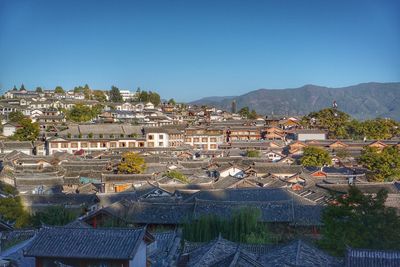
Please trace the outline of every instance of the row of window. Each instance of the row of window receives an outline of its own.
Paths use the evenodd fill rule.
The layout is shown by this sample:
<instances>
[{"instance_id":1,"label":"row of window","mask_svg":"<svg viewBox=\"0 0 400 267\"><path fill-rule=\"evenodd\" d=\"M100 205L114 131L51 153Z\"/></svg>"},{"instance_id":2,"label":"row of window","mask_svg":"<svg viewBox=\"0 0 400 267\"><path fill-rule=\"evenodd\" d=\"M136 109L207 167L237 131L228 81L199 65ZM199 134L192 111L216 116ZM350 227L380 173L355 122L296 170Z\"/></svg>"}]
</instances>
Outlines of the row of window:
<instances>
[{"instance_id":1,"label":"row of window","mask_svg":"<svg viewBox=\"0 0 400 267\"><path fill-rule=\"evenodd\" d=\"M185 142L192 142L193 139L193 142L200 142L201 139L201 142L217 142L217 138L213 137L209 138L205 137L201 138L196 138L198 137L193 138L187 137L189 138L185 138Z\"/></svg>"},{"instance_id":2,"label":"row of window","mask_svg":"<svg viewBox=\"0 0 400 267\"><path fill-rule=\"evenodd\" d=\"M193 146L197 149L208 150L208 146L207 144L196 144ZM209 148L210 150L214 150L217 149L217 145L215 144L210 144Z\"/></svg>"},{"instance_id":3,"label":"row of window","mask_svg":"<svg viewBox=\"0 0 400 267\"><path fill-rule=\"evenodd\" d=\"M126 147L144 147L144 142L138 142L140 143L132 142L81 142L80 144L80 148L89 148L87 147L94 148L106 148L111 147L109 148ZM72 142L70 143L50 143L50 147L53 148L78 148L80 143L76 142Z\"/></svg>"}]
</instances>

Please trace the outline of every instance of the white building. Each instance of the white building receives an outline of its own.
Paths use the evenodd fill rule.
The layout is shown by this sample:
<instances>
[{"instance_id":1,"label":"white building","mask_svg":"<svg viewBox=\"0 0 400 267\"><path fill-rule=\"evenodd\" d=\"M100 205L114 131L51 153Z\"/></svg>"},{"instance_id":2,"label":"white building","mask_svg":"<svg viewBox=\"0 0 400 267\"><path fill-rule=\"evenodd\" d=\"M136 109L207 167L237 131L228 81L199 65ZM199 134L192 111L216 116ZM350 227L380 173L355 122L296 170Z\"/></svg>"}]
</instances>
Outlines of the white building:
<instances>
[{"instance_id":1,"label":"white building","mask_svg":"<svg viewBox=\"0 0 400 267\"><path fill-rule=\"evenodd\" d=\"M300 130L296 131L295 136L296 134L296 140L300 141L317 140L326 140L326 132L320 130L304 129L305 130Z\"/></svg>"},{"instance_id":2,"label":"white building","mask_svg":"<svg viewBox=\"0 0 400 267\"><path fill-rule=\"evenodd\" d=\"M136 97L136 93L133 93L128 90L120 90L120 95L121 93L122 98L125 102L127 100L134 99Z\"/></svg>"}]
</instances>

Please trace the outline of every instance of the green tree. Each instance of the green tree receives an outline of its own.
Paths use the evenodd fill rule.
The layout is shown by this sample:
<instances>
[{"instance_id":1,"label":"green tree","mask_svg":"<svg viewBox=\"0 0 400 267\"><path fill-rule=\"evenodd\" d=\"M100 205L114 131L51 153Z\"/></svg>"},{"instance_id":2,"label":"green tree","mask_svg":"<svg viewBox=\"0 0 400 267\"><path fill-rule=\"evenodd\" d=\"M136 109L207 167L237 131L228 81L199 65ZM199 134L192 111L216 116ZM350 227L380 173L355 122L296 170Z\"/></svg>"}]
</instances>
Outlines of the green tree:
<instances>
[{"instance_id":1,"label":"green tree","mask_svg":"<svg viewBox=\"0 0 400 267\"><path fill-rule=\"evenodd\" d=\"M248 117L250 113L249 109L246 105L246 107L241 108L238 113L243 117L248 118Z\"/></svg>"},{"instance_id":2,"label":"green tree","mask_svg":"<svg viewBox=\"0 0 400 267\"><path fill-rule=\"evenodd\" d=\"M346 246L357 248L384 250L400 250L400 218L394 209L385 206L385 202L387 198L387 191L381 190L375 196L369 195L364 195L360 190L355 187L350 187L347 196L340 196L324 210L322 218L323 222L322 238L319 242L322 248L326 249L336 256L343 256Z\"/></svg>"},{"instance_id":3,"label":"green tree","mask_svg":"<svg viewBox=\"0 0 400 267\"><path fill-rule=\"evenodd\" d=\"M260 151L258 150L247 150L246 155L248 157L255 158L259 158L260 156Z\"/></svg>"},{"instance_id":4,"label":"green tree","mask_svg":"<svg viewBox=\"0 0 400 267\"><path fill-rule=\"evenodd\" d=\"M0 181L0 192L2 192L4 194L16 196L18 193L17 189L14 187L6 183Z\"/></svg>"},{"instance_id":5,"label":"green tree","mask_svg":"<svg viewBox=\"0 0 400 267\"><path fill-rule=\"evenodd\" d=\"M22 119L26 118L25 117L21 111L17 110L18 111L14 111L10 113L9 112L8 118L10 122L19 123Z\"/></svg>"},{"instance_id":6,"label":"green tree","mask_svg":"<svg viewBox=\"0 0 400 267\"><path fill-rule=\"evenodd\" d=\"M146 168L145 160L136 153L132 152L128 152L124 154L123 153L122 158L120 163L118 166L118 170L120 173L131 174L139 174L144 172Z\"/></svg>"},{"instance_id":7,"label":"green tree","mask_svg":"<svg viewBox=\"0 0 400 267\"><path fill-rule=\"evenodd\" d=\"M23 118L19 122L20 127L19 127L11 138L11 139L15 140L24 141L33 141L37 140L38 137L40 132L40 128L38 122L32 123L31 119L27 118Z\"/></svg>"},{"instance_id":8,"label":"green tree","mask_svg":"<svg viewBox=\"0 0 400 267\"><path fill-rule=\"evenodd\" d=\"M54 91L55 93L60 94L64 94L65 93L64 89L60 86L57 86Z\"/></svg>"},{"instance_id":9,"label":"green tree","mask_svg":"<svg viewBox=\"0 0 400 267\"><path fill-rule=\"evenodd\" d=\"M123 101L122 97L120 93L120 91L117 87L113 86L112 85L110 92L109 91L110 101L113 102L121 102Z\"/></svg>"},{"instance_id":10,"label":"green tree","mask_svg":"<svg viewBox=\"0 0 400 267\"><path fill-rule=\"evenodd\" d=\"M398 148L394 146L389 146L381 150L377 149L379 148L369 147L364 148L360 157L359 162L371 172L370 179L372 180L381 182L386 181L400 180L400 152Z\"/></svg>"},{"instance_id":11,"label":"green tree","mask_svg":"<svg viewBox=\"0 0 400 267\"><path fill-rule=\"evenodd\" d=\"M176 105L176 103L174 99L172 98L168 100L168 104L172 105Z\"/></svg>"},{"instance_id":12,"label":"green tree","mask_svg":"<svg viewBox=\"0 0 400 267\"><path fill-rule=\"evenodd\" d=\"M67 209L63 206L52 206L47 208L43 211L35 213L32 217L32 224L37 227L39 227L43 224L47 225L60 226L66 225L76 219L79 214L78 214Z\"/></svg>"},{"instance_id":13,"label":"green tree","mask_svg":"<svg viewBox=\"0 0 400 267\"><path fill-rule=\"evenodd\" d=\"M263 244L271 242L271 236L265 224L259 222L259 220L261 213L259 209L251 208L239 208L241 209L232 210L232 215L228 218L223 218L217 215L202 215L198 220L190 219L183 225L183 233L184 239L194 242L206 242L216 238L220 234L225 238L234 242L247 243L254 243Z\"/></svg>"},{"instance_id":14,"label":"green tree","mask_svg":"<svg viewBox=\"0 0 400 267\"><path fill-rule=\"evenodd\" d=\"M246 118L251 119L254 120L252 119L257 119L258 115L254 109L248 114L248 117Z\"/></svg>"},{"instance_id":15,"label":"green tree","mask_svg":"<svg viewBox=\"0 0 400 267\"><path fill-rule=\"evenodd\" d=\"M84 88L83 86L83 92L86 100L87 99L91 99L92 94L92 90L90 89L88 84L85 84Z\"/></svg>"},{"instance_id":16,"label":"green tree","mask_svg":"<svg viewBox=\"0 0 400 267\"><path fill-rule=\"evenodd\" d=\"M140 103L141 102L145 103L149 101L149 96L147 92L148 91L139 91L138 99Z\"/></svg>"},{"instance_id":17,"label":"green tree","mask_svg":"<svg viewBox=\"0 0 400 267\"><path fill-rule=\"evenodd\" d=\"M158 93L152 92L150 90L149 95L149 99L148 99L154 106L158 106L160 104L161 100L160 95Z\"/></svg>"},{"instance_id":18,"label":"green tree","mask_svg":"<svg viewBox=\"0 0 400 267\"><path fill-rule=\"evenodd\" d=\"M344 159L350 156L350 154L348 150L344 149L337 149L335 152L335 154L338 158L343 159Z\"/></svg>"},{"instance_id":19,"label":"green tree","mask_svg":"<svg viewBox=\"0 0 400 267\"><path fill-rule=\"evenodd\" d=\"M318 128L328 130L329 138L335 139L336 138L349 138L347 128L350 122L351 117L347 114L341 111L331 108L327 108L321 110L317 112L312 112L306 116L302 117L301 124L304 126L311 128Z\"/></svg>"},{"instance_id":20,"label":"green tree","mask_svg":"<svg viewBox=\"0 0 400 267\"><path fill-rule=\"evenodd\" d=\"M20 197L17 196L13 197L15 196L11 197L0 198L0 217L4 220L8 221L15 222L15 227L20 228L28 226L30 222L30 215L24 210Z\"/></svg>"},{"instance_id":21,"label":"green tree","mask_svg":"<svg viewBox=\"0 0 400 267\"><path fill-rule=\"evenodd\" d=\"M82 103L77 103L79 104L74 105L71 109L67 111L66 116L68 120L76 122L86 122L91 120L101 113L103 106L101 105L96 105L91 108L88 106Z\"/></svg>"},{"instance_id":22,"label":"green tree","mask_svg":"<svg viewBox=\"0 0 400 267\"><path fill-rule=\"evenodd\" d=\"M38 93L43 93L43 89L40 87L36 87L35 91Z\"/></svg>"},{"instance_id":23,"label":"green tree","mask_svg":"<svg viewBox=\"0 0 400 267\"><path fill-rule=\"evenodd\" d=\"M392 119L387 119L377 118L377 119L362 121L364 122L353 120L348 127L349 134L356 139L361 139L365 138L370 139L389 139L399 134L400 134L400 124Z\"/></svg>"},{"instance_id":24,"label":"green tree","mask_svg":"<svg viewBox=\"0 0 400 267\"><path fill-rule=\"evenodd\" d=\"M189 183L189 181L187 177L183 174L180 172L176 170L171 170L167 172L166 171L165 176L166 176L172 179L176 179L185 183Z\"/></svg>"},{"instance_id":25,"label":"green tree","mask_svg":"<svg viewBox=\"0 0 400 267\"><path fill-rule=\"evenodd\" d=\"M94 100L96 100L100 102L106 102L106 98L107 100L106 96L103 91L99 90L95 90L94 92L93 90L93 96Z\"/></svg>"},{"instance_id":26,"label":"green tree","mask_svg":"<svg viewBox=\"0 0 400 267\"><path fill-rule=\"evenodd\" d=\"M325 165L331 165L331 158L328 152L325 150L321 148L312 146L309 146L304 148L303 152L303 156L301 157L300 161L303 166L312 167L321 167Z\"/></svg>"},{"instance_id":27,"label":"green tree","mask_svg":"<svg viewBox=\"0 0 400 267\"><path fill-rule=\"evenodd\" d=\"M83 91L83 87L81 86L78 86L74 87L74 91L73 89L74 93L82 93Z\"/></svg>"}]
</instances>

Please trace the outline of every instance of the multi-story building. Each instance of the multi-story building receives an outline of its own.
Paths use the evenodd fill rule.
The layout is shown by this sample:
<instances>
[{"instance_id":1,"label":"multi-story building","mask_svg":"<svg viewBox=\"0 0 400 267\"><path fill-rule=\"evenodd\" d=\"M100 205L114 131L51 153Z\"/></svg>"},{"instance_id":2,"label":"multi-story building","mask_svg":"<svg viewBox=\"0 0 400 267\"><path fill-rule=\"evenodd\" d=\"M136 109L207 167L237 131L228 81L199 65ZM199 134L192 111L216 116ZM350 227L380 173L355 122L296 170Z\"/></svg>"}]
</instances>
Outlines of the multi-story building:
<instances>
[{"instance_id":1,"label":"multi-story building","mask_svg":"<svg viewBox=\"0 0 400 267\"><path fill-rule=\"evenodd\" d=\"M80 151L85 153L90 152L110 150L114 149L123 148L132 148L145 147L146 141L142 138L130 138L126 137L122 138L116 137L115 139L107 138L70 138L72 139L57 137L53 137L48 140L48 154L51 155L57 152L66 152L72 154L74 154Z\"/></svg>"},{"instance_id":2,"label":"multi-story building","mask_svg":"<svg viewBox=\"0 0 400 267\"><path fill-rule=\"evenodd\" d=\"M125 102L127 100L134 99L136 97L136 93L133 93L128 90L120 90L120 95L121 93L122 98Z\"/></svg>"},{"instance_id":3,"label":"multi-story building","mask_svg":"<svg viewBox=\"0 0 400 267\"><path fill-rule=\"evenodd\" d=\"M225 132L225 140L227 140L228 135L226 134L230 132L230 141L245 140L259 140L261 137L261 129L260 127L252 126L231 126L233 127L228 127L226 131Z\"/></svg>"},{"instance_id":4,"label":"multi-story building","mask_svg":"<svg viewBox=\"0 0 400 267\"><path fill-rule=\"evenodd\" d=\"M218 149L218 145L224 143L224 129L215 127L203 128L197 127L199 128L189 128L185 129L185 144L192 145L195 149L204 150L214 150Z\"/></svg>"},{"instance_id":5,"label":"multi-story building","mask_svg":"<svg viewBox=\"0 0 400 267\"><path fill-rule=\"evenodd\" d=\"M140 128L139 126L126 125L120 124L83 124L79 125L70 125L68 129L58 133L58 136L48 139L48 154L53 154L54 152L61 151L67 152L72 154L81 150L86 152L93 151L99 151L120 148L127 148L144 147L146 146L146 142L145 138L141 137Z\"/></svg>"}]
</instances>

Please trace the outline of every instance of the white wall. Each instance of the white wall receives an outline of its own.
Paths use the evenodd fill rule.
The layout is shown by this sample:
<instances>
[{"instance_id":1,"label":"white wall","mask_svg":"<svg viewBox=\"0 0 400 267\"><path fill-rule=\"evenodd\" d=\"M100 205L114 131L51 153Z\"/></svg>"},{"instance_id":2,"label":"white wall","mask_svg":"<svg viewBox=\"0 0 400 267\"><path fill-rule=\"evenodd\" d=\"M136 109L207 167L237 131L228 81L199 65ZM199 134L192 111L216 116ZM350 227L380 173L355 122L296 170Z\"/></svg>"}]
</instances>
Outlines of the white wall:
<instances>
[{"instance_id":1,"label":"white wall","mask_svg":"<svg viewBox=\"0 0 400 267\"><path fill-rule=\"evenodd\" d=\"M7 136L12 136L15 132L16 131L16 127L12 126L4 126L3 129L3 135L9 137Z\"/></svg>"},{"instance_id":2,"label":"white wall","mask_svg":"<svg viewBox=\"0 0 400 267\"><path fill-rule=\"evenodd\" d=\"M146 267L147 254L146 251L146 243L142 240L140 245L133 259L129 262L129 266L132 267Z\"/></svg>"},{"instance_id":3,"label":"white wall","mask_svg":"<svg viewBox=\"0 0 400 267\"><path fill-rule=\"evenodd\" d=\"M297 137L297 138L299 141L316 140L326 140L326 134L324 133L311 133L305 134L299 133Z\"/></svg>"}]
</instances>

